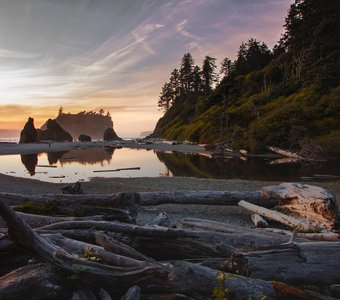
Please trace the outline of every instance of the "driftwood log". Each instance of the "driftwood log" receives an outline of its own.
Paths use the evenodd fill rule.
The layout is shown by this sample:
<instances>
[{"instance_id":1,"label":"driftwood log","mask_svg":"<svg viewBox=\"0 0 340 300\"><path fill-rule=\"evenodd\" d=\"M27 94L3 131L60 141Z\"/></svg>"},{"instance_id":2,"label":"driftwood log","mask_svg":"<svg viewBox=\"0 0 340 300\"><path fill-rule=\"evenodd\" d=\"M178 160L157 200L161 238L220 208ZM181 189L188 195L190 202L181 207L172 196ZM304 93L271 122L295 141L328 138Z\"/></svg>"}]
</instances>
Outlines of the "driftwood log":
<instances>
[{"instance_id":1,"label":"driftwood log","mask_svg":"<svg viewBox=\"0 0 340 300\"><path fill-rule=\"evenodd\" d=\"M316 227L328 229L334 229L337 219L338 209L335 198L331 193L320 187L296 183L282 183L277 186L268 186L261 189L262 196L268 199L275 199L279 201L279 206L281 210L294 216L297 216Z\"/></svg>"},{"instance_id":2,"label":"driftwood log","mask_svg":"<svg viewBox=\"0 0 340 300\"><path fill-rule=\"evenodd\" d=\"M272 210L241 200L238 205L254 213L258 214L271 220L273 220L283 224L289 227L296 228L300 230L307 231L316 230L320 230L319 226L315 225L315 223L310 223L305 220L294 217L281 213L277 211Z\"/></svg>"},{"instance_id":3,"label":"driftwood log","mask_svg":"<svg viewBox=\"0 0 340 300\"><path fill-rule=\"evenodd\" d=\"M267 280L275 280L293 284L304 285L308 284L313 285L319 285L328 286L340 282L340 242L310 242L308 243L292 243L284 245L272 246L246 251L236 252L232 255L231 262L231 268L238 274L255 278Z\"/></svg>"}]
</instances>

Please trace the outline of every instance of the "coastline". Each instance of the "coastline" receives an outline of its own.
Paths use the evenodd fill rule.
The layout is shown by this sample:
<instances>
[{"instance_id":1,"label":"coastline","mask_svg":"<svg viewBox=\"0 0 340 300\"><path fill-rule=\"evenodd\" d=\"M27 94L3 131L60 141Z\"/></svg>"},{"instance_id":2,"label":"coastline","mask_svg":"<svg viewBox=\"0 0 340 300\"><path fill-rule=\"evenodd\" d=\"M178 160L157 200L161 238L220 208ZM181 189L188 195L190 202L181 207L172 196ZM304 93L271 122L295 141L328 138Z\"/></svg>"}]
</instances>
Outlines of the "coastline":
<instances>
[{"instance_id":1,"label":"coastline","mask_svg":"<svg viewBox=\"0 0 340 300\"><path fill-rule=\"evenodd\" d=\"M169 143L163 142L159 142L150 144L142 143L138 143L133 141L111 142L107 142L99 141L97 142L43 142L22 144L18 143L0 143L0 155L23 154L31 154L45 152L50 152L67 151L75 149L89 148L114 147L120 147L136 149L140 148L141 149L153 150L166 151L174 151L188 153L196 153L209 154L210 152L206 150L202 145L190 144L179 144L173 145Z\"/></svg>"}]
</instances>

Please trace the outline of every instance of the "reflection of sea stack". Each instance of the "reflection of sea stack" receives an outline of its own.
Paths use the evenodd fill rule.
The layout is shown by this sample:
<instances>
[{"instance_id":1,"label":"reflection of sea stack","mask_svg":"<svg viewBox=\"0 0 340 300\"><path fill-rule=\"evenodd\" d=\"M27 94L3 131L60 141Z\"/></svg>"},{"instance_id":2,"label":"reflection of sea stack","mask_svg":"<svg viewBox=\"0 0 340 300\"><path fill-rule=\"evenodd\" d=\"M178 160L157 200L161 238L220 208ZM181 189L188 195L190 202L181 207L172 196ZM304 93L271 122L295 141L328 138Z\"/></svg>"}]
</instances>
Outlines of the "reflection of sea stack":
<instances>
[{"instance_id":1,"label":"reflection of sea stack","mask_svg":"<svg viewBox=\"0 0 340 300\"><path fill-rule=\"evenodd\" d=\"M67 142L72 142L73 140L72 136L61 127L55 120L49 119L48 120L45 125L47 129L43 130L41 129L37 129L38 140L41 141L47 141L47 140L60 142L69 141Z\"/></svg>"},{"instance_id":2,"label":"reflection of sea stack","mask_svg":"<svg viewBox=\"0 0 340 300\"><path fill-rule=\"evenodd\" d=\"M38 162L37 154L27 154L25 155L21 155L21 161L24 165L31 176L35 175L35 169Z\"/></svg>"},{"instance_id":3,"label":"reflection of sea stack","mask_svg":"<svg viewBox=\"0 0 340 300\"><path fill-rule=\"evenodd\" d=\"M20 139L19 143L28 143L37 142L37 131L35 127L34 126L34 122L33 118L29 117L28 120L20 134Z\"/></svg>"}]
</instances>

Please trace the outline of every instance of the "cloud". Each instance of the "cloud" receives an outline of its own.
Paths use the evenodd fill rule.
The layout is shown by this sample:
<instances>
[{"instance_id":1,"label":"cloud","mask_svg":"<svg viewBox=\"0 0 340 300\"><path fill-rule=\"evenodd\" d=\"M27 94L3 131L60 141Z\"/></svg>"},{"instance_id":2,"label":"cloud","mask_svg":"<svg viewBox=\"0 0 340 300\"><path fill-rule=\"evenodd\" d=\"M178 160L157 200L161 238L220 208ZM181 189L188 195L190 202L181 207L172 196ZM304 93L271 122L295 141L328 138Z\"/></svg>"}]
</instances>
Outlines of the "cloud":
<instances>
[{"instance_id":1,"label":"cloud","mask_svg":"<svg viewBox=\"0 0 340 300\"><path fill-rule=\"evenodd\" d=\"M0 48L0 60L1 58L10 59L28 59L35 58L39 57L39 54L30 53L26 52L15 51L6 49Z\"/></svg>"}]
</instances>

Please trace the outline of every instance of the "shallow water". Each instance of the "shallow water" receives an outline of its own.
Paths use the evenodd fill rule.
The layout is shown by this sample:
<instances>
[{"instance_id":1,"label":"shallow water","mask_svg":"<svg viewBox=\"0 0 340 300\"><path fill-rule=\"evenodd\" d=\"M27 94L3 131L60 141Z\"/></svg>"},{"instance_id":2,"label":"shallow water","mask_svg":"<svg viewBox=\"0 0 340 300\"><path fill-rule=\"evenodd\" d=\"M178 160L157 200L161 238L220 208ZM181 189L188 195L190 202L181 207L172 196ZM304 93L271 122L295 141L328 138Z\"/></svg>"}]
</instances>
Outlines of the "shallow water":
<instances>
[{"instance_id":1,"label":"shallow water","mask_svg":"<svg viewBox=\"0 0 340 300\"><path fill-rule=\"evenodd\" d=\"M340 180L340 161L333 161L307 163L299 162L292 162L284 164L276 164L281 161L265 158L250 158L246 160L237 157L223 158L212 158L197 154L188 154L172 152L158 152L153 150L137 149L118 149L90 148L63 152L33 154L27 155L8 155L0 156L0 173L20 177L37 179L42 181L63 183L88 180L92 177L146 177L175 176L196 177L216 179L240 179L270 181L277 181ZM141 169L121 170L119 169L139 167ZM106 171L104 172L93 172L95 171Z\"/></svg>"}]
</instances>

